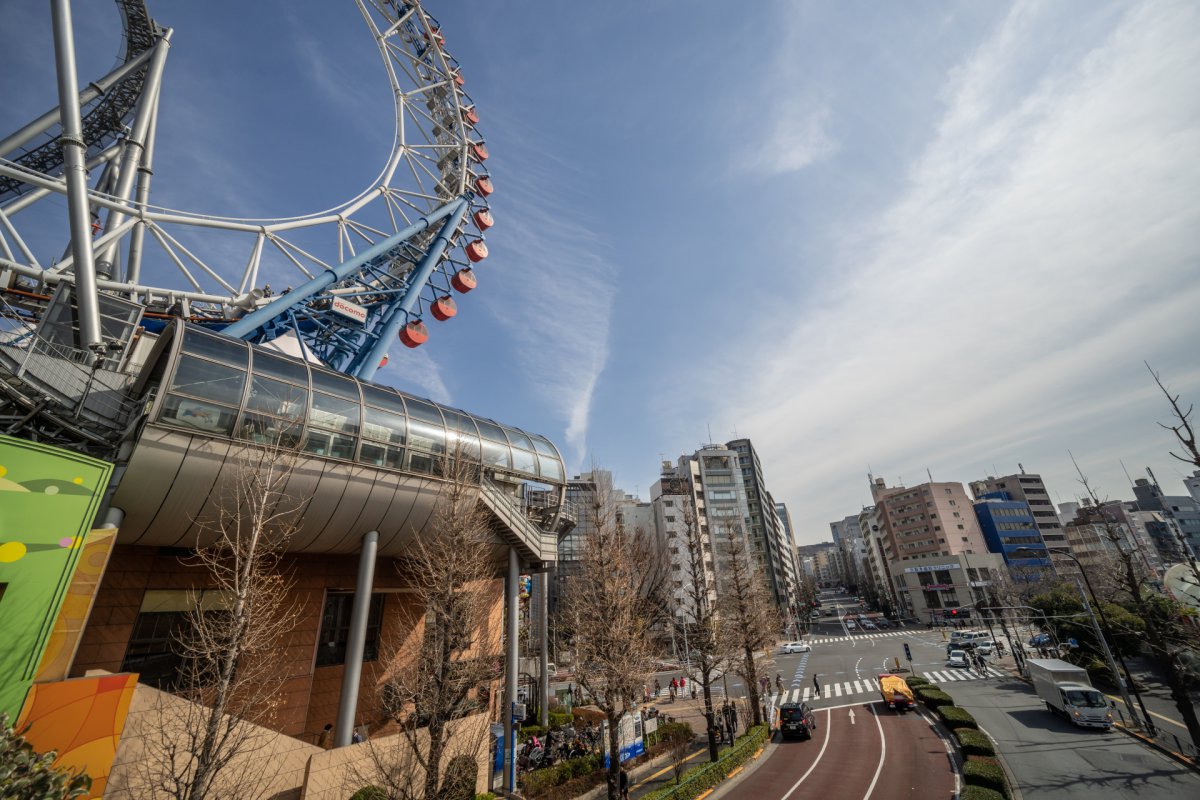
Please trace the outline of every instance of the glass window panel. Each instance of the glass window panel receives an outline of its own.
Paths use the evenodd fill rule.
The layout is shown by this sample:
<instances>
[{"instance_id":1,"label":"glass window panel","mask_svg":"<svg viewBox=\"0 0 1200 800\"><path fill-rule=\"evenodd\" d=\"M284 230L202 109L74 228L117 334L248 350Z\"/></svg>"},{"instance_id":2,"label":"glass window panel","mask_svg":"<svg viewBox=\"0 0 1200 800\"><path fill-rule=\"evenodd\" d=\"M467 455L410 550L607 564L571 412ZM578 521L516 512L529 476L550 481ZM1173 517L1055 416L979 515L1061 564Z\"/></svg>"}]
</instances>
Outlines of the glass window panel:
<instances>
[{"instance_id":1,"label":"glass window panel","mask_svg":"<svg viewBox=\"0 0 1200 800\"><path fill-rule=\"evenodd\" d=\"M403 448L387 446L381 443L365 441L361 442L359 461L373 466L396 469L403 469L404 452Z\"/></svg>"},{"instance_id":2,"label":"glass window panel","mask_svg":"<svg viewBox=\"0 0 1200 800\"><path fill-rule=\"evenodd\" d=\"M534 449L532 441L523 433L510 428L504 428L507 434L511 443L515 446L530 450Z\"/></svg>"},{"instance_id":3,"label":"glass window panel","mask_svg":"<svg viewBox=\"0 0 1200 800\"><path fill-rule=\"evenodd\" d=\"M460 412L450 409L442 408L442 412L445 418L447 427L452 430L454 430L474 436L477 434L477 429L473 420L468 416Z\"/></svg>"},{"instance_id":4,"label":"glass window panel","mask_svg":"<svg viewBox=\"0 0 1200 800\"><path fill-rule=\"evenodd\" d=\"M406 405L408 410L408 414L411 418L421 420L439 426L443 426L444 422L440 412L435 406L425 402L411 398L406 398Z\"/></svg>"},{"instance_id":5,"label":"glass window panel","mask_svg":"<svg viewBox=\"0 0 1200 800\"><path fill-rule=\"evenodd\" d=\"M436 475L441 473L441 464L442 460L440 457L417 451L409 451L408 455L409 459L408 465L408 469L414 472Z\"/></svg>"},{"instance_id":6,"label":"glass window panel","mask_svg":"<svg viewBox=\"0 0 1200 800\"><path fill-rule=\"evenodd\" d=\"M494 423L488 420L476 418L476 422L479 428L481 435L494 441L506 443L509 442L502 428Z\"/></svg>"},{"instance_id":7,"label":"glass window panel","mask_svg":"<svg viewBox=\"0 0 1200 800\"><path fill-rule=\"evenodd\" d=\"M229 365L238 366L245 368L248 362L249 346L243 341L216 334L208 334L192 328L187 328L185 333L183 344L183 352L205 356Z\"/></svg>"},{"instance_id":8,"label":"glass window panel","mask_svg":"<svg viewBox=\"0 0 1200 800\"><path fill-rule=\"evenodd\" d=\"M398 408L403 409L403 404L398 394L393 390L387 387L377 386L370 384L361 384L360 386L365 403L384 408Z\"/></svg>"},{"instance_id":9,"label":"glass window panel","mask_svg":"<svg viewBox=\"0 0 1200 800\"><path fill-rule=\"evenodd\" d=\"M537 475L537 470L536 457L532 452L519 449L514 447L512 450L514 462L513 469L517 471L528 473L533 475Z\"/></svg>"},{"instance_id":10,"label":"glass window panel","mask_svg":"<svg viewBox=\"0 0 1200 800\"><path fill-rule=\"evenodd\" d=\"M312 385L316 389L359 401L358 385L354 380L348 377L322 369L314 368L310 369Z\"/></svg>"},{"instance_id":11,"label":"glass window panel","mask_svg":"<svg viewBox=\"0 0 1200 800\"><path fill-rule=\"evenodd\" d=\"M317 647L316 667L344 664L350 635L351 620L354 594L331 593L326 596ZM378 657L380 632L382 625L384 594L376 593L371 596L368 613L363 657L364 661L375 661Z\"/></svg>"},{"instance_id":12,"label":"glass window panel","mask_svg":"<svg viewBox=\"0 0 1200 800\"><path fill-rule=\"evenodd\" d=\"M556 457L550 457L542 455L538 458L542 477L546 478L550 480L563 481L564 479L563 467Z\"/></svg>"},{"instance_id":13,"label":"glass window panel","mask_svg":"<svg viewBox=\"0 0 1200 800\"><path fill-rule=\"evenodd\" d=\"M262 375L306 386L308 382L308 372L304 362L267 354L259 350L254 350L252 372L256 375Z\"/></svg>"},{"instance_id":14,"label":"glass window panel","mask_svg":"<svg viewBox=\"0 0 1200 800\"><path fill-rule=\"evenodd\" d=\"M480 458L480 441L476 436L459 433L448 433L448 451L460 456L466 460L478 462Z\"/></svg>"},{"instance_id":15,"label":"glass window panel","mask_svg":"<svg viewBox=\"0 0 1200 800\"><path fill-rule=\"evenodd\" d=\"M534 445L535 450L542 455L551 456L557 459L558 455L553 446L549 441L542 437L535 435L530 435Z\"/></svg>"},{"instance_id":16,"label":"glass window panel","mask_svg":"<svg viewBox=\"0 0 1200 800\"><path fill-rule=\"evenodd\" d=\"M357 432L359 421L360 407L357 401L314 392L310 417L310 425L318 427L352 434Z\"/></svg>"},{"instance_id":17,"label":"glass window panel","mask_svg":"<svg viewBox=\"0 0 1200 800\"><path fill-rule=\"evenodd\" d=\"M410 447L428 452L439 453L445 452L446 444L446 437L445 430L439 426L434 426L418 419L409 419L409 436L408 443Z\"/></svg>"},{"instance_id":18,"label":"glass window panel","mask_svg":"<svg viewBox=\"0 0 1200 800\"><path fill-rule=\"evenodd\" d=\"M485 464L501 467L507 469L511 469L510 448L507 444L501 444L486 440L483 440L482 444L483 448L483 460Z\"/></svg>"},{"instance_id":19,"label":"glass window panel","mask_svg":"<svg viewBox=\"0 0 1200 800\"><path fill-rule=\"evenodd\" d=\"M308 452L322 456L350 460L354 459L355 443L354 437L334 434L321 431L309 431L304 448Z\"/></svg>"},{"instance_id":20,"label":"glass window panel","mask_svg":"<svg viewBox=\"0 0 1200 800\"><path fill-rule=\"evenodd\" d=\"M170 395L165 399L159 420L211 433L230 434L236 417L235 409L187 398Z\"/></svg>"},{"instance_id":21,"label":"glass window panel","mask_svg":"<svg viewBox=\"0 0 1200 800\"><path fill-rule=\"evenodd\" d=\"M238 429L238 437L260 444L275 445L285 448L294 448L299 442L302 424L299 422L286 419L281 419L259 414L245 413Z\"/></svg>"},{"instance_id":22,"label":"glass window panel","mask_svg":"<svg viewBox=\"0 0 1200 800\"><path fill-rule=\"evenodd\" d=\"M235 406L241 405L246 372L225 365L189 356L184 356L180 359L172 384L172 389L187 394Z\"/></svg>"},{"instance_id":23,"label":"glass window panel","mask_svg":"<svg viewBox=\"0 0 1200 800\"><path fill-rule=\"evenodd\" d=\"M401 445L405 444L405 435L407 424L406 419L402 416L367 406L365 410L365 418L363 430L363 435L373 440Z\"/></svg>"},{"instance_id":24,"label":"glass window panel","mask_svg":"<svg viewBox=\"0 0 1200 800\"><path fill-rule=\"evenodd\" d=\"M251 378L251 390L245 405L246 409L284 417L298 421L303 421L305 402L308 393L304 387L253 374Z\"/></svg>"}]
</instances>

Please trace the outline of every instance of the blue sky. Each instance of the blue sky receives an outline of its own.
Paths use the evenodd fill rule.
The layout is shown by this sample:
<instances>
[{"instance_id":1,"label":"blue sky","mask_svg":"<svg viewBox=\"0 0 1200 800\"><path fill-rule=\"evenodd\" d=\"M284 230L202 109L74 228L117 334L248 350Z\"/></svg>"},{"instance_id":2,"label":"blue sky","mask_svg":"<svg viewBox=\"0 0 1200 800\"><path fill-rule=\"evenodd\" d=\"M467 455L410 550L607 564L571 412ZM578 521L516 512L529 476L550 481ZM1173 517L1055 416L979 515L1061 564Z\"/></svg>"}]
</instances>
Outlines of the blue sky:
<instances>
[{"instance_id":1,"label":"blue sky","mask_svg":"<svg viewBox=\"0 0 1200 800\"><path fill-rule=\"evenodd\" d=\"M647 496L660 464L709 441L751 436L759 450L769 487L791 509L800 544L828 539L828 524L868 503L867 470L893 481L970 480L1018 467L1042 473L1059 501L1078 494L1069 449L1103 495L1129 496L1119 459L1135 474L1150 465L1169 493L1183 493L1165 430L1167 409L1141 362L1150 361L1176 391L1200 401L1200 7L1191 2L913 3L824 2L456 3L430 1L480 112L497 190L480 286L418 352L394 348L385 377L397 385L552 437L573 469L610 468L623 488ZM156 203L241 216L321 210L357 192L379 169L391 138L390 96L376 52L351 2L149 3L153 16L176 30L168 63L155 173ZM0 132L13 129L55 102L48 15L42 2L3 1ZM118 50L119 23L112 5L76 3L82 82L105 73Z\"/></svg>"}]
</instances>

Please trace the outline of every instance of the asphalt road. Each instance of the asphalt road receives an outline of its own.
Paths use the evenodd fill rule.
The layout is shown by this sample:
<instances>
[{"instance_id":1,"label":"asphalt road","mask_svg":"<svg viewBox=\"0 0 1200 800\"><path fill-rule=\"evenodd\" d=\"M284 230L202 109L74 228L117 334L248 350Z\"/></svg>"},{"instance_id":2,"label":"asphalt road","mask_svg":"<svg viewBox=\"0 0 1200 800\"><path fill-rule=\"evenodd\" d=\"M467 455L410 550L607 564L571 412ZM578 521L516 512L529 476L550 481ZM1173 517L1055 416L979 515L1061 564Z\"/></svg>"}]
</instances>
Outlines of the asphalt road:
<instances>
[{"instance_id":1,"label":"asphalt road","mask_svg":"<svg viewBox=\"0 0 1200 800\"><path fill-rule=\"evenodd\" d=\"M1200 798L1200 776L1122 733L1080 729L1047 711L1030 686L1016 679L973 683L969 690L961 683L943 687L960 706L970 711L993 739L1019 784L1025 800L1057 800L1061 798L1140 798L1144 800Z\"/></svg>"}]
</instances>

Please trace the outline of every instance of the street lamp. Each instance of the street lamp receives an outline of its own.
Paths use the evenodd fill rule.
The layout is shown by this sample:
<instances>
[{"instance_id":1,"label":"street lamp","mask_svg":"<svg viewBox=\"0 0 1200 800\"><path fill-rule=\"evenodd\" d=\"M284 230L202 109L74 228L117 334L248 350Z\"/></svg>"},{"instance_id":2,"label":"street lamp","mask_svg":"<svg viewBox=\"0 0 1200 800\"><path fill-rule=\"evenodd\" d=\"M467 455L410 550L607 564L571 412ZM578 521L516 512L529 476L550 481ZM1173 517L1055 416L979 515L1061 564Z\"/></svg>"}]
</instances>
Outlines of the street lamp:
<instances>
[{"instance_id":1,"label":"street lamp","mask_svg":"<svg viewBox=\"0 0 1200 800\"><path fill-rule=\"evenodd\" d=\"M1076 564L1087 588L1086 596L1076 582L1076 587L1080 592L1084 607L1089 616L1110 668L1117 680L1126 707L1137 722L1129 694L1131 685L1141 711L1145 726L1153 737L1156 732L1154 724L1131 678L1126 680L1130 673L1123 657L1119 657L1120 665L1126 677L1117 668L1116 660L1105 638L1105 633L1112 634L1102 607L1095 594L1085 569L1079 559L1066 549L1060 548L1046 547L1045 550L1067 557ZM1088 594L1099 615L1103 631L1097 623L1096 614L1088 603ZM1038 553L1038 550L1031 548L1016 548L1013 553L1021 552Z\"/></svg>"}]
</instances>

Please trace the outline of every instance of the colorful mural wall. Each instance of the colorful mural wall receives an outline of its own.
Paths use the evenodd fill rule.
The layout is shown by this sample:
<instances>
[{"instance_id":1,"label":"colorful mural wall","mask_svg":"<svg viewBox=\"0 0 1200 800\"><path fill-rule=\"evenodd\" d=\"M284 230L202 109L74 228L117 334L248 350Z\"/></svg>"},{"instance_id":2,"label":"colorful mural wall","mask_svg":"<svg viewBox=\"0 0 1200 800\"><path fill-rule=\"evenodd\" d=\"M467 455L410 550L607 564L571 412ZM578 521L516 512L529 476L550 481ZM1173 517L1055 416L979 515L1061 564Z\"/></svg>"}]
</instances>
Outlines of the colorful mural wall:
<instances>
[{"instance_id":1,"label":"colorful mural wall","mask_svg":"<svg viewBox=\"0 0 1200 800\"><path fill-rule=\"evenodd\" d=\"M0 435L0 709L16 719L39 668L72 583L96 513L109 481L112 464L50 446ZM56 668L63 662L65 646L73 650L70 632L64 628L52 665L48 664L49 677L65 676L65 669ZM113 531L100 531L90 560L101 558L100 572L112 543ZM78 602L68 604L72 611L61 625L79 630L91 601L85 599L81 616ZM103 549L102 557L96 555L95 547Z\"/></svg>"}]
</instances>

